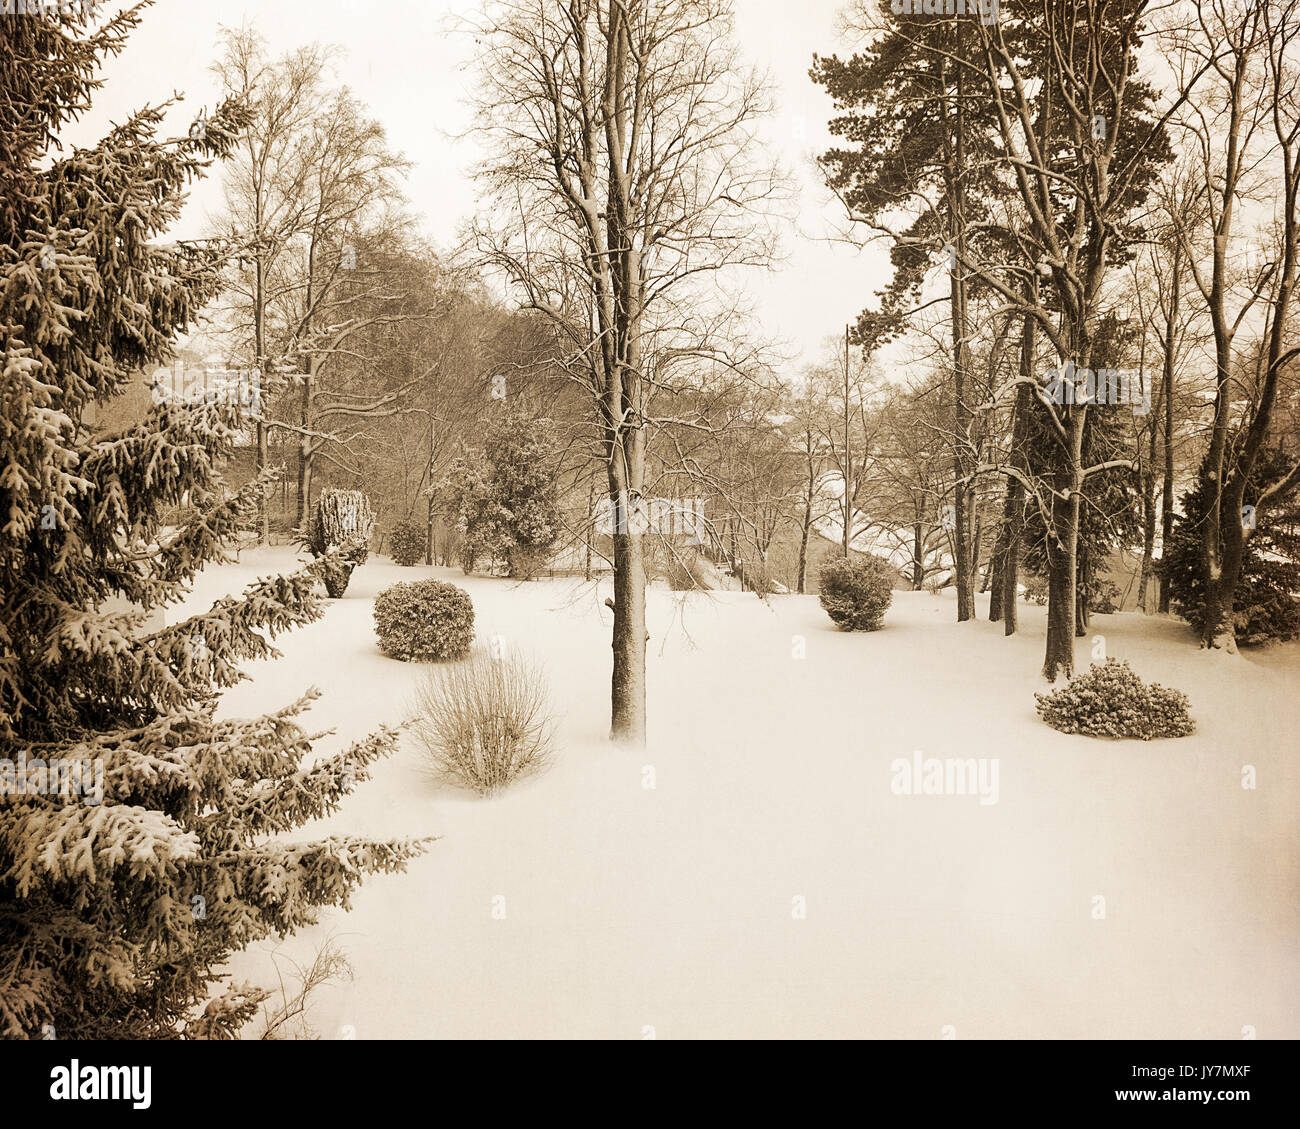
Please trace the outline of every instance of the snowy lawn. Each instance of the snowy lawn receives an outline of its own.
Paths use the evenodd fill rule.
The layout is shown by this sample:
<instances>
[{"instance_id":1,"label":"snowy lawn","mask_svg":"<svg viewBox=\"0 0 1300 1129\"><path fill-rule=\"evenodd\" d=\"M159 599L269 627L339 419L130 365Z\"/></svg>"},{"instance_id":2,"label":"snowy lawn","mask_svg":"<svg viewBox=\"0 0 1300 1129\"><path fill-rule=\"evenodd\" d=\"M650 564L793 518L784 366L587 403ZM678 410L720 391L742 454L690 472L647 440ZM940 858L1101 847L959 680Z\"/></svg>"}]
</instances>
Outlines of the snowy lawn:
<instances>
[{"instance_id":1,"label":"snowy lawn","mask_svg":"<svg viewBox=\"0 0 1300 1129\"><path fill-rule=\"evenodd\" d=\"M320 622L278 639L283 660L249 667L253 679L224 696L225 715L277 710L314 684L324 695L303 721L338 733L316 746L322 754L406 714L418 668L380 654L370 618L375 594L391 583L435 574L469 590L480 643L500 634L544 665L559 726L555 764L491 801L430 783L410 739L316 832L441 837L405 874L369 880L349 914L336 913L277 947L276 958L304 963L333 935L355 968L354 980L320 992L311 1021L324 1037L710 1037L959 1037L1191 1037L1300 1037L1300 909L1299 645L1233 657L1198 653L1181 621L1125 614L1095 618L1109 654L1190 695L1197 734L1182 740L1109 742L1059 734L1038 721L1031 692L1041 687L1044 609L1022 604L1022 635L1009 639L985 620L957 626L951 599L898 591L880 633L837 633L814 598L726 593L681 598L659 588L650 594L649 751L623 752L608 745L609 588L560 581L523 584L370 560ZM891 762L920 750L928 758L997 758L997 803L966 795L895 795ZM292 550L245 551L241 562L202 575L191 608L264 574L294 568ZM270 945L239 956L235 978L275 984ZM1258 788L1242 788L1243 765L1256 766ZM1086 666L1092 641L1080 640L1077 655Z\"/></svg>"}]
</instances>

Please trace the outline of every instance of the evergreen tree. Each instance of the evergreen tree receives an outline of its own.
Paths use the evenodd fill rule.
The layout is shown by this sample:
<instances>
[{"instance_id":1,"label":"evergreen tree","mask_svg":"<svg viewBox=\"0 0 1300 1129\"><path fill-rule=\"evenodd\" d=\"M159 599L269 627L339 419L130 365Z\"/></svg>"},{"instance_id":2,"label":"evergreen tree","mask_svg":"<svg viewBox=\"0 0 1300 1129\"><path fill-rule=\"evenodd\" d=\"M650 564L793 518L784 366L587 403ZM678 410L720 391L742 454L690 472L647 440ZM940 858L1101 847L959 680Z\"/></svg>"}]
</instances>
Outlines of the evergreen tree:
<instances>
[{"instance_id":1,"label":"evergreen tree","mask_svg":"<svg viewBox=\"0 0 1300 1129\"><path fill-rule=\"evenodd\" d=\"M550 434L550 421L508 415L489 427L482 452L471 452L456 461L446 481L438 488L445 508L454 518L463 535L462 560L466 573L472 570L478 558L485 555L507 564L511 578L528 578L546 559L557 540L560 523L555 475L555 453Z\"/></svg>"},{"instance_id":2,"label":"evergreen tree","mask_svg":"<svg viewBox=\"0 0 1300 1129\"><path fill-rule=\"evenodd\" d=\"M1300 485L1270 499L1258 519L1248 510L1240 580L1234 601L1234 627L1238 644L1248 645L1300 637ZM1162 565L1168 580L1173 608L1201 633L1205 624L1206 581L1201 529L1213 499L1213 485L1203 464L1194 487L1182 497L1181 512L1175 515L1171 542L1163 548ZM1244 495L1246 505L1253 505L1268 484L1280 480L1294 464L1294 458L1277 448L1268 448L1260 452Z\"/></svg>"},{"instance_id":3,"label":"evergreen tree","mask_svg":"<svg viewBox=\"0 0 1300 1129\"><path fill-rule=\"evenodd\" d=\"M224 547L256 508L263 481L229 493L219 471L245 421L237 404L155 404L140 423L112 433L96 426L96 413L165 358L216 290L222 247L152 243L177 220L185 186L228 151L248 118L239 104L223 103L180 140L157 136L170 102L137 111L92 148L61 151L57 131L88 108L102 59L121 51L147 3L97 26L77 14L0 20L0 439L0 1030L10 1036L153 1038L234 1036L266 993L222 984L217 970L238 948L306 925L320 906L343 906L364 874L399 869L424 846L338 837L307 843L284 842L278 836L332 810L396 739L387 729L305 769L310 739L295 720L315 691L271 716L216 721L217 692L241 679L238 663L277 655L269 638L320 616L319 562L291 576L266 578L173 626L149 627L150 614L179 600L204 564L229 559Z\"/></svg>"},{"instance_id":4,"label":"evergreen tree","mask_svg":"<svg viewBox=\"0 0 1300 1129\"><path fill-rule=\"evenodd\" d=\"M1079 518L1077 555L1076 636L1086 634L1093 599L1100 594L1102 580L1111 555L1140 538L1141 520L1140 482L1134 468L1115 465L1084 480ZM1087 466L1135 459L1133 413L1142 409L1140 404L1109 404L1105 377L1098 376L1091 407L1084 422L1081 457ZM1126 364L1135 344L1135 328L1127 321L1109 313L1099 320L1094 346L1098 355L1117 367ZM1049 532L1040 507L1029 504L1024 525L1025 564L1030 571L1046 580L1049 570ZM1040 481L1047 479L1054 456L1053 441L1042 413L1034 413L1026 419L1024 433L1027 440L1027 466Z\"/></svg>"}]
</instances>

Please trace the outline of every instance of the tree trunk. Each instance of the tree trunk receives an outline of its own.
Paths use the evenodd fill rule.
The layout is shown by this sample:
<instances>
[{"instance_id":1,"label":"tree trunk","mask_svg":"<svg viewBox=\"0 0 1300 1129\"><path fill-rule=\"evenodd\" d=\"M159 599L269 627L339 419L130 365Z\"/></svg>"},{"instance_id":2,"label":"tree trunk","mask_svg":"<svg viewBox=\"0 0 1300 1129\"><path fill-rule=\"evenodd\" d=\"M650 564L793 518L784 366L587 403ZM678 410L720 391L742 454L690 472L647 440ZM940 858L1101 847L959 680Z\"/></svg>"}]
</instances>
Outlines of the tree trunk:
<instances>
[{"instance_id":1,"label":"tree trunk","mask_svg":"<svg viewBox=\"0 0 1300 1129\"><path fill-rule=\"evenodd\" d=\"M1075 589L1075 637L1085 637L1090 621L1090 605L1093 580L1086 545L1078 545L1076 551L1075 574L1076 578Z\"/></svg>"},{"instance_id":2,"label":"tree trunk","mask_svg":"<svg viewBox=\"0 0 1300 1129\"><path fill-rule=\"evenodd\" d=\"M1172 459L1172 444L1166 442L1166 468L1162 493L1161 532L1162 547L1161 568L1159 572L1159 596L1158 611L1162 614L1167 614L1170 610L1170 588L1168 578L1163 568L1168 546L1171 542L1174 515Z\"/></svg>"},{"instance_id":3,"label":"tree trunk","mask_svg":"<svg viewBox=\"0 0 1300 1129\"><path fill-rule=\"evenodd\" d=\"M948 159L945 174L954 252L950 258L950 295L952 318L954 407L955 434L953 441L954 493L954 581L957 592L957 620L962 623L974 617L974 589L972 563L969 466L968 451L972 413L966 401L966 379L969 367L967 289L965 278L965 193L962 179L967 173L965 165L964 67L959 64L956 73L955 119L952 133L945 144Z\"/></svg>"},{"instance_id":4,"label":"tree trunk","mask_svg":"<svg viewBox=\"0 0 1300 1129\"><path fill-rule=\"evenodd\" d=\"M804 515L801 527L801 533L797 565L797 577L796 590L798 594L806 594L806 588L807 550L811 523L811 505L805 507Z\"/></svg>"},{"instance_id":5,"label":"tree trunk","mask_svg":"<svg viewBox=\"0 0 1300 1129\"><path fill-rule=\"evenodd\" d=\"M1001 568L1002 593L1000 603L1004 628L1004 636L1014 635L1018 629L1018 571L1020 555L1020 524L1023 516L1024 486L1014 479L1008 486L1013 498L1008 500L1008 510L1011 514L1011 523L1008 527L1008 538Z\"/></svg>"},{"instance_id":6,"label":"tree trunk","mask_svg":"<svg viewBox=\"0 0 1300 1129\"><path fill-rule=\"evenodd\" d=\"M1078 471L1081 457L1083 417L1080 413L1070 416L1071 465L1057 473L1052 508L1052 528L1049 532L1047 550L1049 598L1046 647L1043 676L1052 683L1062 674L1069 678L1074 672L1073 646L1076 630L1078 541L1081 488Z\"/></svg>"},{"instance_id":7,"label":"tree trunk","mask_svg":"<svg viewBox=\"0 0 1300 1129\"><path fill-rule=\"evenodd\" d=\"M1155 479L1149 468L1142 475L1143 530L1143 553L1140 576L1140 587L1138 603L1139 610L1145 614L1150 614L1150 591L1154 570L1154 546L1156 525Z\"/></svg>"},{"instance_id":8,"label":"tree trunk","mask_svg":"<svg viewBox=\"0 0 1300 1129\"><path fill-rule=\"evenodd\" d=\"M621 526L616 520L614 538L614 620L612 636L613 664L611 688L611 740L642 747L646 738L646 670L645 573L643 536L631 532L625 518ZM615 515L624 516L627 494L622 503L616 501Z\"/></svg>"},{"instance_id":9,"label":"tree trunk","mask_svg":"<svg viewBox=\"0 0 1300 1129\"><path fill-rule=\"evenodd\" d=\"M433 482L435 470L435 444L434 422L431 417L430 424L428 466L426 477L426 485L429 491L426 509L426 531L425 562L426 566L433 564L433 555L435 519L435 500L433 492Z\"/></svg>"},{"instance_id":10,"label":"tree trunk","mask_svg":"<svg viewBox=\"0 0 1300 1129\"><path fill-rule=\"evenodd\" d=\"M1003 575L1007 545L1008 525L1006 518L1006 506L1004 502L1004 520L993 549L991 557L988 577L990 597L988 618L990 622L1000 622L1003 617L1004 584ZM1008 481L1007 491L1009 494L1011 485Z\"/></svg>"},{"instance_id":11,"label":"tree trunk","mask_svg":"<svg viewBox=\"0 0 1300 1129\"><path fill-rule=\"evenodd\" d=\"M259 544L266 545L270 543L269 520L269 508L267 498L267 492L264 488L259 495ZM257 425L257 442L256 473L260 475L268 464L268 452L267 429L266 425L259 421Z\"/></svg>"},{"instance_id":12,"label":"tree trunk","mask_svg":"<svg viewBox=\"0 0 1300 1129\"><path fill-rule=\"evenodd\" d=\"M592 577L593 551L593 543L594 533L593 526L595 514L594 508L595 486L594 481L589 487L589 491L587 511L587 519L585 529L585 564L584 577L586 582L590 582Z\"/></svg>"},{"instance_id":13,"label":"tree trunk","mask_svg":"<svg viewBox=\"0 0 1300 1129\"><path fill-rule=\"evenodd\" d=\"M1201 635L1201 648L1221 649L1229 653L1236 653L1235 624L1235 594L1240 575L1244 551L1244 532L1241 513L1244 483L1239 480L1232 483L1223 492L1220 506L1217 569L1212 568L1207 575L1204 617Z\"/></svg>"},{"instance_id":14,"label":"tree trunk","mask_svg":"<svg viewBox=\"0 0 1300 1129\"><path fill-rule=\"evenodd\" d=\"M1049 592L1046 655L1042 674L1050 683L1063 674L1068 678L1073 672L1074 615L1068 564L1063 551L1049 553L1048 586Z\"/></svg>"},{"instance_id":15,"label":"tree trunk","mask_svg":"<svg viewBox=\"0 0 1300 1129\"><path fill-rule=\"evenodd\" d=\"M1174 511L1174 455L1173 442L1174 420L1173 398L1174 386L1174 349L1181 276L1179 266L1180 245L1175 243L1175 252L1170 311L1166 320L1163 378L1163 436L1164 478L1162 490L1161 516L1162 566L1172 537ZM1162 567L1160 571L1158 612L1166 615L1170 609L1170 585Z\"/></svg>"},{"instance_id":16,"label":"tree trunk","mask_svg":"<svg viewBox=\"0 0 1300 1129\"><path fill-rule=\"evenodd\" d=\"M269 408L269 392L266 377L265 334L265 271L261 249L259 245L255 266L254 326L256 364L259 374L259 394L258 398L259 416L256 426L256 453L255 472L260 476L268 464L268 430L264 420ZM266 490L262 489L259 496L259 544L269 545L269 509Z\"/></svg>"},{"instance_id":17,"label":"tree trunk","mask_svg":"<svg viewBox=\"0 0 1300 1129\"><path fill-rule=\"evenodd\" d=\"M1019 478L1009 476L1004 501L1003 522L999 537L1002 555L998 565L1001 581L1001 593L995 598L1004 624L1004 636L1014 635L1018 629L1018 572L1021 536L1024 517L1025 487ZM1029 385L1023 382L1032 379L1036 328L1033 317L1026 316L1023 320L1019 352L1018 375L1023 381L1018 387L1013 408L1011 448L1009 459L1012 466L1023 472L1028 473L1028 464L1024 452L1032 405L1032 393ZM1029 302L1036 303L1038 299L1038 283L1034 278L1029 285Z\"/></svg>"},{"instance_id":18,"label":"tree trunk","mask_svg":"<svg viewBox=\"0 0 1300 1129\"><path fill-rule=\"evenodd\" d=\"M914 591L921 591L924 586L924 524L918 520L913 524L913 569L912 582Z\"/></svg>"},{"instance_id":19,"label":"tree trunk","mask_svg":"<svg viewBox=\"0 0 1300 1129\"><path fill-rule=\"evenodd\" d=\"M298 444L297 479L295 518L296 528L302 528L307 510L307 497L309 489L306 477L307 463L304 448L306 444L306 438L302 437Z\"/></svg>"}]
</instances>

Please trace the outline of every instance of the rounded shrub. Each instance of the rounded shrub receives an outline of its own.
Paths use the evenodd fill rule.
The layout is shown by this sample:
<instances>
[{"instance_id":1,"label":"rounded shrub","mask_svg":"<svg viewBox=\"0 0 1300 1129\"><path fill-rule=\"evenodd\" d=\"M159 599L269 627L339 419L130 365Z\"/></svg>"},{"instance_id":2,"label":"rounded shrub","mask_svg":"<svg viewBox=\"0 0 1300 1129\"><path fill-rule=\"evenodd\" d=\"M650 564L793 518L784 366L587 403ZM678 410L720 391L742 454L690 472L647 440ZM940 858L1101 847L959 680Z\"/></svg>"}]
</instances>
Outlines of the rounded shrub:
<instances>
[{"instance_id":1,"label":"rounded shrub","mask_svg":"<svg viewBox=\"0 0 1300 1129\"><path fill-rule=\"evenodd\" d=\"M418 563L424 554L426 543L426 527L412 520L405 520L395 525L389 532L389 548L390 556L394 563L403 566L412 566Z\"/></svg>"},{"instance_id":2,"label":"rounded shrub","mask_svg":"<svg viewBox=\"0 0 1300 1129\"><path fill-rule=\"evenodd\" d=\"M382 591L375 599L374 616L380 648L388 656L405 661L442 661L462 658L469 652L474 636L474 610L468 593L454 585L431 579L422 581L397 583Z\"/></svg>"},{"instance_id":3,"label":"rounded shrub","mask_svg":"<svg viewBox=\"0 0 1300 1129\"><path fill-rule=\"evenodd\" d=\"M836 558L825 563L820 570L820 602L833 622L844 631L872 631L881 628L884 615L891 604L895 570L888 562L878 557L868 555L853 559Z\"/></svg>"},{"instance_id":4,"label":"rounded shrub","mask_svg":"<svg viewBox=\"0 0 1300 1129\"><path fill-rule=\"evenodd\" d=\"M1066 686L1054 692L1035 694L1038 713L1048 725L1062 732L1096 737L1152 739L1188 736L1196 728L1188 713L1189 701L1185 693L1153 683L1147 686L1126 662L1111 658L1072 678Z\"/></svg>"}]
</instances>

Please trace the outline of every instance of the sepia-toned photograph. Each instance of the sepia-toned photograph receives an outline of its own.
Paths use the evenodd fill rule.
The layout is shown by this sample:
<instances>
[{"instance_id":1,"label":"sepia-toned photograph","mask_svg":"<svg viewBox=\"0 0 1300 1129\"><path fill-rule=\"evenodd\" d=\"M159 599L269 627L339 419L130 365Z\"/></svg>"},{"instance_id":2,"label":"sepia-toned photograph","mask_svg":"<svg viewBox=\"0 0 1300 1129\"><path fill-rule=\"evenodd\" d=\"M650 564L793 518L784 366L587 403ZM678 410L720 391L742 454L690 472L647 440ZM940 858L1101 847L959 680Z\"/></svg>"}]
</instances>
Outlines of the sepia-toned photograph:
<instances>
[{"instance_id":1,"label":"sepia-toned photograph","mask_svg":"<svg viewBox=\"0 0 1300 1129\"><path fill-rule=\"evenodd\" d=\"M1300 1030L1300 0L0 0L0 1036L34 1056L14 1094L39 1114L192 1109L192 1079L276 1070L357 1071L414 1041L872 1041L878 1081L918 1087L914 1113L949 1109L924 1062L1028 1072L1068 1041L1079 1101L1105 1108L1249 1104L1267 1050ZM1012 1074L977 1083L1043 1112Z\"/></svg>"}]
</instances>

